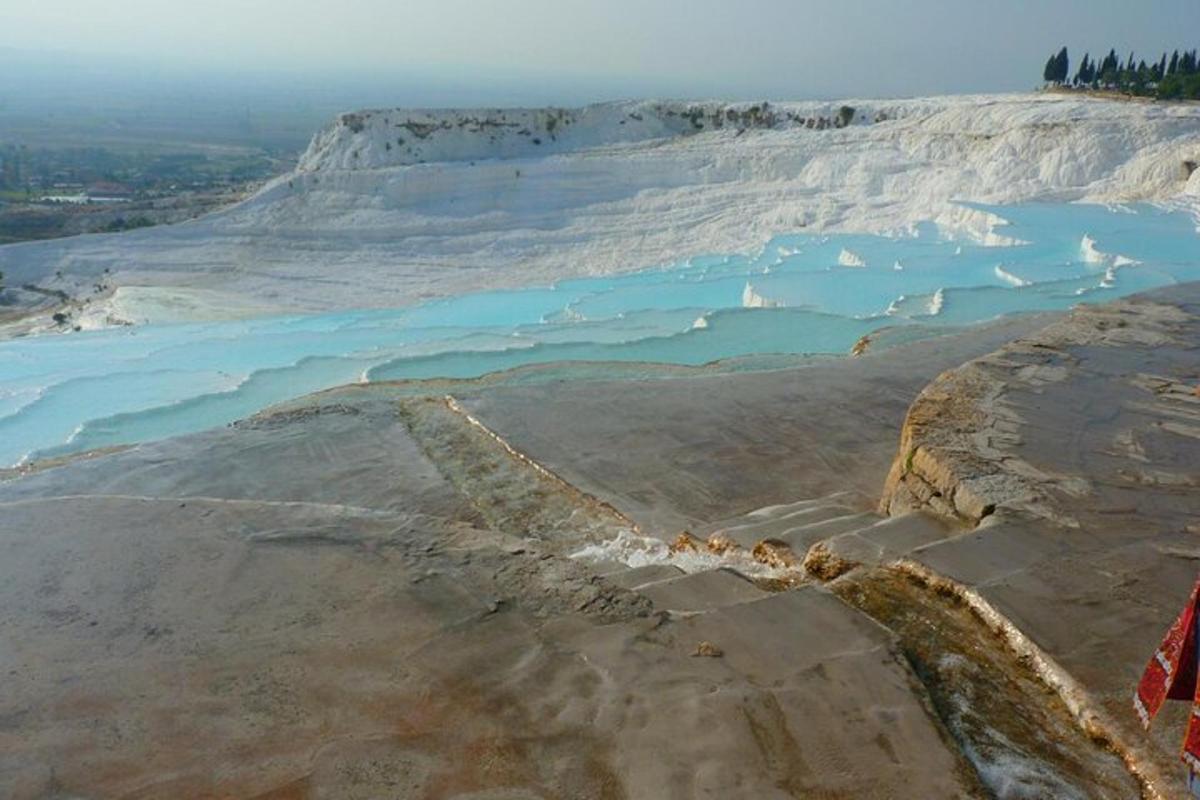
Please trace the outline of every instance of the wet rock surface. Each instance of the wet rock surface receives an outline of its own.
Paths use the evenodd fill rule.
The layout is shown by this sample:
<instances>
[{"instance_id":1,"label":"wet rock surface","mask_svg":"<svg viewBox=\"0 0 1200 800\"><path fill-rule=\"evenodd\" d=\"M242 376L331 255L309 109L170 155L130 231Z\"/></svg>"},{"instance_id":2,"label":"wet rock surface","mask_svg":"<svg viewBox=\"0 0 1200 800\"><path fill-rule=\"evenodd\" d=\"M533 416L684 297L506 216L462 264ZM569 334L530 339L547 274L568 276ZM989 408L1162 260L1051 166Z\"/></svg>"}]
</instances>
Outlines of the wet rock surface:
<instances>
[{"instance_id":1,"label":"wet rock surface","mask_svg":"<svg viewBox=\"0 0 1200 800\"><path fill-rule=\"evenodd\" d=\"M226 429L55 464L0 484L0 792L3 796L353 798L1002 797L1176 797L1178 731L1169 714L1147 739L1127 708L1130 686L1196 574L1194 417L1196 286L1174 292L1075 316L1037 335L1031 318L831 364L744 375L512 386L464 382L423 400L413 385L346 387L287 404ZM867 511L887 473L906 408L937 372L971 359L980 389L951 397L962 414L930 414L906 441L970 442L981 421L1002 464L984 475L1051 476L1042 493L1009 502L984 480L949 492L951 525L927 502L919 514L887 519ZM957 471L988 460L965 449L949 458L931 444L922 480L954 487L980 476ZM619 538L657 537L659 563L570 557Z\"/></svg>"},{"instance_id":2,"label":"wet rock surface","mask_svg":"<svg viewBox=\"0 0 1200 800\"><path fill-rule=\"evenodd\" d=\"M556 484L442 404L412 406L369 392L266 414L228 429L72 462L0 484L0 673L0 793L7 797L203 797L582 798L895 796L928 797L979 796L957 753L940 732L906 663L892 652L889 634L820 588L772 596L735 573L605 575L599 567L564 557L565 543L605 533L618 517L573 487Z\"/></svg>"},{"instance_id":3,"label":"wet rock surface","mask_svg":"<svg viewBox=\"0 0 1200 800\"><path fill-rule=\"evenodd\" d=\"M895 441L907 408L921 389L941 372L1046 325L1050 316L1034 315L1005 320L951 337L899 346L849 361L841 360L801 368L683 380L607 383L602 381L454 392L461 403L499 435L573 484L608 501L652 534L670 534L768 505L848 491L858 496L843 502L864 510L874 504L895 453Z\"/></svg>"},{"instance_id":4,"label":"wet rock surface","mask_svg":"<svg viewBox=\"0 0 1200 800\"><path fill-rule=\"evenodd\" d=\"M834 593L887 627L898 637L899 647L929 693L938 715L990 794L1003 798L1131 798L1140 796L1141 787L1116 754L1104 752L1079 726L1063 702L1016 653L963 603L900 572L879 568L850 575L832 585Z\"/></svg>"}]
</instances>

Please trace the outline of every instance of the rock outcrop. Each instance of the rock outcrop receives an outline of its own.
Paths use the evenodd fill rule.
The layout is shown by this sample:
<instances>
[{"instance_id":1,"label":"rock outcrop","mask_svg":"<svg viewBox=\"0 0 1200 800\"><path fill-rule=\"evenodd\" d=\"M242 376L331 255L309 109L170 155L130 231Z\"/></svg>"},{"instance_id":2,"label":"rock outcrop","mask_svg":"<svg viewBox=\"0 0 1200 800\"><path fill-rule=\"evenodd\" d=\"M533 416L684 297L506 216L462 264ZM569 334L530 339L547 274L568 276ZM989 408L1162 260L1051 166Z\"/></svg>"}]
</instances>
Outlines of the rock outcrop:
<instances>
[{"instance_id":1,"label":"rock outcrop","mask_svg":"<svg viewBox=\"0 0 1200 800\"><path fill-rule=\"evenodd\" d=\"M1108 359L1120 365L1140 351L1155 351L1164 358L1169 345L1186 350L1195 346L1195 332L1200 322L1186 304L1172 298L1195 296L1196 286L1182 292L1165 291L1099 306L1083 307L1031 337L1019 340L939 376L916 398L903 425L899 449L885 485L880 506L881 512L898 516L919 509L975 526L997 511L1020 512L1070 525L1078 523L1062 499L1087 497L1091 490L1085 475L1037 467L1025 455L1038 449L1027 433L1041 423L1013 405L1012 396L1021 392L1037 394L1050 384L1066 386L1086 372L1088 358L1099 349L1126 352ZM1195 425L1200 409L1190 409L1187 396L1190 386L1175 379L1123 372L1113 376L1131 385L1148 386L1159 399L1177 397L1184 411L1165 411L1157 426L1179 425L1178 413L1189 415L1187 425ZM1136 432L1114 431L1115 442L1136 458ZM1093 404L1081 385L1073 398L1081 409ZM1113 391L1110 385L1095 388L1100 391Z\"/></svg>"}]
</instances>

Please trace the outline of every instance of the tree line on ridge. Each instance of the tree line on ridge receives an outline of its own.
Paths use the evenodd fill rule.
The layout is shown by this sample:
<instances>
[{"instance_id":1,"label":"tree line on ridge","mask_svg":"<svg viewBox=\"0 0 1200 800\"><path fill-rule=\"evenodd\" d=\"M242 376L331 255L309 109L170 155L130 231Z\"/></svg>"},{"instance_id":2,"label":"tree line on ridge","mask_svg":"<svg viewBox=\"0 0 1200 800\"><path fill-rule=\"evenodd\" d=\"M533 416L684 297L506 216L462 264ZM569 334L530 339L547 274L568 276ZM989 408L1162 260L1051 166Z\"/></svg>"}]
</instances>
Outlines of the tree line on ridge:
<instances>
[{"instance_id":1,"label":"tree line on ridge","mask_svg":"<svg viewBox=\"0 0 1200 800\"><path fill-rule=\"evenodd\" d=\"M1196 49L1163 55L1150 63L1139 59L1132 52L1123 60L1114 49L1098 61L1086 53L1072 74L1068 48L1064 47L1048 58L1043 71L1043 80L1048 84L1085 90L1122 92L1127 94L1168 100L1179 99L1200 99L1200 72Z\"/></svg>"}]
</instances>

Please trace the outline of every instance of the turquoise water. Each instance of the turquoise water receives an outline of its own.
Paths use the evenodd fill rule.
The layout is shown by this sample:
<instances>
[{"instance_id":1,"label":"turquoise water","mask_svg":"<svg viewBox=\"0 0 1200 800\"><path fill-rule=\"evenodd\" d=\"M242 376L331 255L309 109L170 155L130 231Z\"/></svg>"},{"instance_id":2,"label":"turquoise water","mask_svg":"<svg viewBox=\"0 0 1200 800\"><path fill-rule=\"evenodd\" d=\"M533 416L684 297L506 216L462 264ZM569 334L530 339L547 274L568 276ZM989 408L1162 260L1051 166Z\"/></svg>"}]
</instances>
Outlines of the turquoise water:
<instances>
[{"instance_id":1,"label":"turquoise water","mask_svg":"<svg viewBox=\"0 0 1200 800\"><path fill-rule=\"evenodd\" d=\"M887 326L944 326L970 324L1017 311L1062 309L1200 277L1200 240L1192 217L1155 208L1044 204L997 208L977 206L1009 221L995 232L1025 243L997 248L947 240L928 224L909 237L784 235L774 238L756 255L705 255L667 266L600 278L565 280L553 286L461 296L410 308L194 324L160 325L0 341L0 466L32 457L155 439L223 425L281 401L327 387L356 381L432 378L468 378L524 365L565 361L651 362L690 365L759 354L844 354L863 335Z\"/></svg>"}]
</instances>

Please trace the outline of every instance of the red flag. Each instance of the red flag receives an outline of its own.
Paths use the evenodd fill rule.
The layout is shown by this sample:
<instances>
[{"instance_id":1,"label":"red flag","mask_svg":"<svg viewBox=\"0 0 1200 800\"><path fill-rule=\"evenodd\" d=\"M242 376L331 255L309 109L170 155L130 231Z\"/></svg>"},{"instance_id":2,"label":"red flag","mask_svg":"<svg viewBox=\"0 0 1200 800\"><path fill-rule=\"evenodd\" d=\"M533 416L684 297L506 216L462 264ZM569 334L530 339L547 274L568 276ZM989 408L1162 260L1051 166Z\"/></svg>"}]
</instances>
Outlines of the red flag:
<instances>
[{"instance_id":1,"label":"red flag","mask_svg":"<svg viewBox=\"0 0 1200 800\"><path fill-rule=\"evenodd\" d=\"M1134 706L1144 727L1148 727L1166 700L1191 700L1193 704L1181 759L1195 772L1200 772L1200 695L1197 691L1197 652L1196 629L1197 602L1200 597L1200 579L1192 590L1190 598L1149 662L1138 685L1134 698Z\"/></svg>"}]
</instances>

